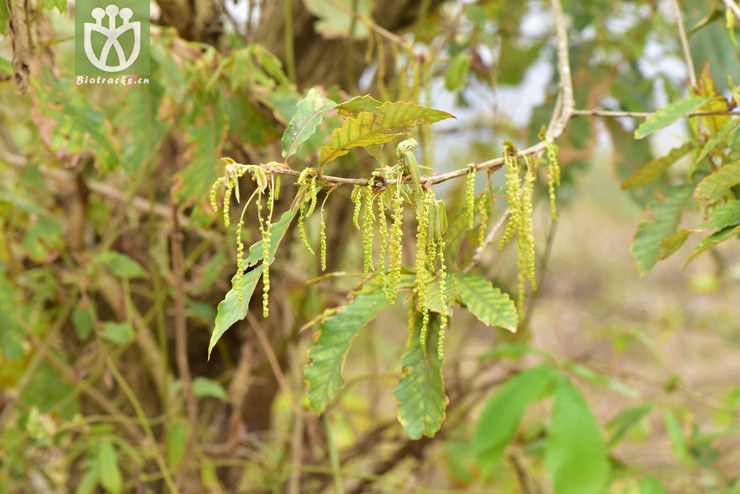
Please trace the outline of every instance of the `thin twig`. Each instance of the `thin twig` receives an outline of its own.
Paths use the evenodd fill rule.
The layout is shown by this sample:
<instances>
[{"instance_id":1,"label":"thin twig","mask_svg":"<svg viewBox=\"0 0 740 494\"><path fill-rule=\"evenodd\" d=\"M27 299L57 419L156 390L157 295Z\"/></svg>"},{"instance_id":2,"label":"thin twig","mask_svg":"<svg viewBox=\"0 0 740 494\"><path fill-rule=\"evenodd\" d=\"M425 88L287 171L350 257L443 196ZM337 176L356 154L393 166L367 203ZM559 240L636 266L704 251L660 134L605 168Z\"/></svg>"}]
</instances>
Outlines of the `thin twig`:
<instances>
[{"instance_id":1,"label":"thin twig","mask_svg":"<svg viewBox=\"0 0 740 494\"><path fill-rule=\"evenodd\" d=\"M465 267L464 272L469 272L480 263L483 252L493 241L498 231L504 224L509 214L509 209L507 208L502 214L500 219L492 228L487 235L482 243L478 247L468 265Z\"/></svg>"},{"instance_id":2,"label":"thin twig","mask_svg":"<svg viewBox=\"0 0 740 494\"><path fill-rule=\"evenodd\" d=\"M188 341L184 286L185 282L183 246L183 235L179 225L177 203L173 203L171 211L173 228L171 236L171 245L172 267L174 286L174 315L176 358L177 366L184 397L185 397L189 427L183 460L177 473L177 485L182 487L191 460L195 442L198 419L198 405L192 389L192 380L188 357Z\"/></svg>"},{"instance_id":3,"label":"thin twig","mask_svg":"<svg viewBox=\"0 0 740 494\"><path fill-rule=\"evenodd\" d=\"M697 83L693 62L685 29L683 22L683 18L678 0L672 0L672 5L676 24L683 53L683 56L687 67L689 79L691 87L696 87Z\"/></svg>"}]
</instances>

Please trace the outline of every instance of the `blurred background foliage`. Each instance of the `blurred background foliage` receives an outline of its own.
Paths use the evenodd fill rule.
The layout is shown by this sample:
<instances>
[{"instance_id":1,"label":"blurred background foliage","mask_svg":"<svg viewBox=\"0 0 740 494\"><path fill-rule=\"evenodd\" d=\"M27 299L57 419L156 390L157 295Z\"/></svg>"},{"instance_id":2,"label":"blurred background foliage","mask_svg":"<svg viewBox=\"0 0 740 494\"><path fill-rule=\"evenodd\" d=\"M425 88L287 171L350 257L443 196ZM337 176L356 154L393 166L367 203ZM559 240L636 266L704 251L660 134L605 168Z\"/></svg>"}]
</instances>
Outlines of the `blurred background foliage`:
<instances>
[{"instance_id":1,"label":"blurred background foliage","mask_svg":"<svg viewBox=\"0 0 740 494\"><path fill-rule=\"evenodd\" d=\"M452 319L444 365L448 407L443 429L432 438L409 440L396 419L391 385L399 376L406 335L404 309L389 309L355 339L344 368L347 385L321 417L308 410L302 372L313 331L305 325L325 308L340 305L362 263L361 237L352 230L349 190L338 190L327 204L328 270L348 274L305 284L320 275L318 260L305 254L292 228L272 269L271 318L250 317L231 328L205 360L217 307L236 268L235 224L226 229L208 205L209 187L223 172L222 155L247 164L279 160L281 135L306 91L315 85L337 102L365 92L389 100L416 100L457 115L422 132L422 162L440 172L499 156L504 139L523 147L536 143L555 106L558 84L552 14L548 2L404 0L162 1L152 4L151 83L133 87L77 85L74 75L74 4L12 0L0 6L0 321L0 492L309 492L740 493L739 265L736 216L724 243L683 268L699 238L653 268L630 256L632 240L649 202L665 198L670 184L683 180L693 160L688 156L650 182L622 191L619 185L650 161L691 140L699 150L727 121L706 136L691 121L710 127L720 118L680 119L646 140L632 137L640 119L575 115L558 143L564 183L558 192L560 223L550 221L546 188L538 188L534 216L541 290L532 295L516 335L485 326L464 312ZM577 108L649 113L688 96L689 76L681 51L671 1L564 1ZM705 88L710 80L731 111L740 60L730 9L736 2L685 0L681 5L694 65ZM479 270L504 291L516 291L515 255L488 249ZM699 178L738 162L740 132L730 132L716 152L696 165ZM737 179L710 205L688 200L681 225L699 226L713 209L738 198ZM360 151L330 166L333 175L369 176L373 161ZM330 115L290 166L306 167L339 119ZM462 180L439 185L452 216L465 202ZM459 242L459 259L470 259L478 244L472 233ZM286 178L278 210L287 210L296 189ZM246 245L260 238L257 223L245 221ZM176 326L184 315L188 344L177 337ZM309 239L318 242L318 219L308 222ZM495 201L493 219L503 212L504 198ZM503 171L492 176L495 188L503 185ZM252 313L260 314L261 297L254 297ZM255 186L245 179L242 197Z\"/></svg>"}]
</instances>

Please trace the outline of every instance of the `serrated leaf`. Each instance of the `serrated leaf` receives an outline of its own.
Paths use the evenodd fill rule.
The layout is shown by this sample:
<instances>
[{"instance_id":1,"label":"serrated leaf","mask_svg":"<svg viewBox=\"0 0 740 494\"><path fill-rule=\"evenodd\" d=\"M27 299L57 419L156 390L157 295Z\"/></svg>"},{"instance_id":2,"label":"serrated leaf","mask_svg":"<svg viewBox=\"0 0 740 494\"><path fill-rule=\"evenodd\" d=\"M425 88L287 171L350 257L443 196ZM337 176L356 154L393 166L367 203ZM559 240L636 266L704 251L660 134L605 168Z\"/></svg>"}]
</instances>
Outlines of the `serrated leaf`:
<instances>
[{"instance_id":1,"label":"serrated leaf","mask_svg":"<svg viewBox=\"0 0 740 494\"><path fill-rule=\"evenodd\" d=\"M511 441L516 433L525 410L530 403L539 398L551 381L555 371L550 365L543 365L526 370L509 379L495 392L484 406L474 428L473 439L473 447L482 469L487 470L500 458L506 447Z\"/></svg>"},{"instance_id":2,"label":"serrated leaf","mask_svg":"<svg viewBox=\"0 0 740 494\"><path fill-rule=\"evenodd\" d=\"M709 215L710 219L705 223L694 229L695 230L721 229L740 224L740 200L734 199L711 211Z\"/></svg>"},{"instance_id":3,"label":"serrated leaf","mask_svg":"<svg viewBox=\"0 0 740 494\"><path fill-rule=\"evenodd\" d=\"M219 382L200 376L196 376L192 382L192 391L194 396L198 398L204 398L208 397L226 401L228 397L227 392Z\"/></svg>"},{"instance_id":4,"label":"serrated leaf","mask_svg":"<svg viewBox=\"0 0 740 494\"><path fill-rule=\"evenodd\" d=\"M383 104L381 102L369 95L364 95L362 96L357 96L336 106L336 108L341 115L348 116L355 115L361 112L372 112Z\"/></svg>"},{"instance_id":5,"label":"serrated leaf","mask_svg":"<svg viewBox=\"0 0 740 494\"><path fill-rule=\"evenodd\" d=\"M659 259L663 260L669 257L677 251L685 242L691 232L690 230L682 229L672 235L662 241L661 240L659 251Z\"/></svg>"},{"instance_id":6,"label":"serrated leaf","mask_svg":"<svg viewBox=\"0 0 740 494\"><path fill-rule=\"evenodd\" d=\"M123 487L123 481L118 462L117 454L110 440L104 440L100 445L97 458L97 464L99 472L99 478L100 484L104 487L106 491L112 494L116 494L121 492Z\"/></svg>"},{"instance_id":7,"label":"serrated leaf","mask_svg":"<svg viewBox=\"0 0 740 494\"><path fill-rule=\"evenodd\" d=\"M476 274L459 272L455 274L457 289L456 293L459 300L475 317L488 326L498 326L513 332L517 331L518 317L516 307L507 294L503 293L500 289L493 287L490 281Z\"/></svg>"},{"instance_id":8,"label":"serrated leaf","mask_svg":"<svg viewBox=\"0 0 740 494\"><path fill-rule=\"evenodd\" d=\"M695 96L674 102L658 110L638 126L634 133L635 139L641 139L671 124L710 101L713 98L704 98Z\"/></svg>"},{"instance_id":9,"label":"serrated leaf","mask_svg":"<svg viewBox=\"0 0 740 494\"><path fill-rule=\"evenodd\" d=\"M323 320L316 338L308 352L308 361L304 373L308 386L308 395L311 406L317 413L323 413L328 405L343 385L342 368L351 342L361 329L374 319L389 303L379 285L374 280L365 283L349 302L330 316Z\"/></svg>"},{"instance_id":10,"label":"serrated leaf","mask_svg":"<svg viewBox=\"0 0 740 494\"><path fill-rule=\"evenodd\" d=\"M545 463L552 480L555 494L601 494L604 490L609 474L609 462L607 448L596 419L590 410L581 392L567 380L563 380L555 390L551 423L546 446Z\"/></svg>"},{"instance_id":11,"label":"serrated leaf","mask_svg":"<svg viewBox=\"0 0 740 494\"><path fill-rule=\"evenodd\" d=\"M375 144L382 144L391 141L402 134L393 133L382 127L382 117L376 114L367 112L361 112L355 117L349 117L343 123L342 127L334 129L327 144L322 148L319 159L319 163L324 164L348 153L350 148Z\"/></svg>"},{"instance_id":12,"label":"serrated leaf","mask_svg":"<svg viewBox=\"0 0 740 494\"><path fill-rule=\"evenodd\" d=\"M296 153L302 144L313 135L321 121L325 113L337 105L335 102L325 97L321 92L312 87L308 92L305 98L297 103L295 113L291 120L282 137L282 154L283 158L287 159Z\"/></svg>"},{"instance_id":13,"label":"serrated leaf","mask_svg":"<svg viewBox=\"0 0 740 494\"><path fill-rule=\"evenodd\" d=\"M623 410L618 415L611 419L607 425L607 430L612 431L607 444L610 448L619 443L629 430L655 408L655 403L649 402Z\"/></svg>"},{"instance_id":14,"label":"serrated leaf","mask_svg":"<svg viewBox=\"0 0 740 494\"><path fill-rule=\"evenodd\" d=\"M471 58L469 54L465 52L461 52L453 57L445 73L445 88L449 91L457 92L465 88L471 65Z\"/></svg>"},{"instance_id":15,"label":"serrated leaf","mask_svg":"<svg viewBox=\"0 0 740 494\"><path fill-rule=\"evenodd\" d=\"M661 202L654 201L649 205L650 209L640 222L632 245L630 250L639 272L646 273L658 262L661 242L674 233L679 221L683 207L691 196L692 190L691 186L679 186L667 189L665 201Z\"/></svg>"},{"instance_id":16,"label":"serrated leaf","mask_svg":"<svg viewBox=\"0 0 740 494\"><path fill-rule=\"evenodd\" d=\"M121 253L114 251L107 251L95 257L98 261L108 267L112 274L123 279L133 279L146 278L148 275L147 271L136 261Z\"/></svg>"},{"instance_id":17,"label":"serrated leaf","mask_svg":"<svg viewBox=\"0 0 740 494\"><path fill-rule=\"evenodd\" d=\"M431 124L443 120L455 117L447 112L419 105L415 103L406 101L400 101L396 102L385 102L374 112L382 116L381 128L385 130L393 129L397 127L411 128L426 124Z\"/></svg>"},{"instance_id":18,"label":"serrated leaf","mask_svg":"<svg viewBox=\"0 0 740 494\"><path fill-rule=\"evenodd\" d=\"M677 161L687 154L694 146L690 141L681 146L672 150L666 155L660 158L654 159L646 164L621 183L621 188L625 189L649 183L660 177L663 173L666 170Z\"/></svg>"},{"instance_id":19,"label":"serrated leaf","mask_svg":"<svg viewBox=\"0 0 740 494\"><path fill-rule=\"evenodd\" d=\"M245 318L248 310L250 300L263 269L261 265L248 271L244 274L237 273L232 279L232 287L218 306L214 327L209 344L208 353L209 359L212 350L223 335L234 323ZM274 261L276 252L292 221L296 214L295 210L291 209L282 214L279 220L271 225L270 229L272 241L270 245L270 264ZM244 263L248 267L252 267L263 258L262 240L251 245ZM239 302L237 283L242 283L242 299L240 304Z\"/></svg>"},{"instance_id":20,"label":"serrated leaf","mask_svg":"<svg viewBox=\"0 0 740 494\"><path fill-rule=\"evenodd\" d=\"M692 164L689 176L691 176L693 171L701 160L702 160L720 144L724 140L740 127L740 119L733 119L735 120L730 120L710 139L706 143Z\"/></svg>"},{"instance_id":21,"label":"serrated leaf","mask_svg":"<svg viewBox=\"0 0 740 494\"><path fill-rule=\"evenodd\" d=\"M455 281L453 273L447 273L445 287L445 298L443 299L440 285L439 278L436 278L425 286L425 304L428 309L435 312L440 313L444 310L445 306L448 310L453 300L455 292L454 285Z\"/></svg>"},{"instance_id":22,"label":"serrated leaf","mask_svg":"<svg viewBox=\"0 0 740 494\"><path fill-rule=\"evenodd\" d=\"M701 181L696 188L695 195L700 198L712 199L716 198L732 187L740 183L740 161L732 164L726 165L720 168L711 174L705 177Z\"/></svg>"},{"instance_id":23,"label":"serrated leaf","mask_svg":"<svg viewBox=\"0 0 740 494\"><path fill-rule=\"evenodd\" d=\"M701 110L720 112L725 112L729 110L728 102L718 91L714 82L710 68L709 58L702 58L706 60L698 76L696 91L696 96L703 97L710 99ZM698 118L697 120L702 126L710 131L710 135L715 136L723 126L731 119L730 115L715 114L717 115L705 115ZM725 68L729 69L729 63ZM731 71L727 73L735 73ZM718 44L715 48L719 47Z\"/></svg>"},{"instance_id":24,"label":"serrated leaf","mask_svg":"<svg viewBox=\"0 0 740 494\"><path fill-rule=\"evenodd\" d=\"M445 393L441 362L437 352L440 324L439 316L432 312L429 319L427 345L426 352L422 349L420 338L422 318L417 316L414 329L409 338L409 344L402 358L402 376L394 392L398 405L398 419L407 435L412 439L418 439L424 436L433 437L440 428L444 420L447 400Z\"/></svg>"},{"instance_id":25,"label":"serrated leaf","mask_svg":"<svg viewBox=\"0 0 740 494\"><path fill-rule=\"evenodd\" d=\"M696 246L694 251L687 261L685 267L689 264L701 254L713 248L717 245L737 235L740 235L740 225L732 227L728 227L721 230L717 231L706 237Z\"/></svg>"}]
</instances>

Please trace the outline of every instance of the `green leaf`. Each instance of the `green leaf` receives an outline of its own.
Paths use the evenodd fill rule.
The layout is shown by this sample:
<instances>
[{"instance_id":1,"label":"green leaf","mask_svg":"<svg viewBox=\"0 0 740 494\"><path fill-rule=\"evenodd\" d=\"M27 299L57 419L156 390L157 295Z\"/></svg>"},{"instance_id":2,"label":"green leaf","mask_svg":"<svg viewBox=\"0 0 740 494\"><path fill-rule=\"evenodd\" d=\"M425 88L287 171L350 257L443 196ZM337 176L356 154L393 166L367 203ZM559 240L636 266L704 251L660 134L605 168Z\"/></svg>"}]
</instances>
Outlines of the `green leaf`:
<instances>
[{"instance_id":1,"label":"green leaf","mask_svg":"<svg viewBox=\"0 0 740 494\"><path fill-rule=\"evenodd\" d=\"M443 120L455 117L447 112L419 105L415 103L406 101L400 101L396 102L385 102L375 111L382 116L382 122L381 127L385 130L393 129L397 127L412 128L426 124L431 124Z\"/></svg>"},{"instance_id":2,"label":"green leaf","mask_svg":"<svg viewBox=\"0 0 740 494\"><path fill-rule=\"evenodd\" d=\"M377 282L367 281L358 292L351 295L352 299L335 313L322 321L317 337L308 352L308 362L305 368L305 378L308 384L308 395L311 406L317 413L323 413L328 405L343 385L342 370L345 358L352 340L362 328L375 318L381 310L390 305Z\"/></svg>"},{"instance_id":3,"label":"green leaf","mask_svg":"<svg viewBox=\"0 0 740 494\"><path fill-rule=\"evenodd\" d=\"M313 135L321 121L325 113L336 106L335 102L325 97L321 92L314 88L310 89L305 98L297 103L295 113L284 133L282 137L282 154L283 158L287 159L296 153L302 144Z\"/></svg>"},{"instance_id":4,"label":"green leaf","mask_svg":"<svg viewBox=\"0 0 740 494\"><path fill-rule=\"evenodd\" d=\"M187 441L188 431L188 425L182 420L174 419L167 422L165 433L165 447L167 462L169 466L176 469L180 466L184 458Z\"/></svg>"},{"instance_id":5,"label":"green leaf","mask_svg":"<svg viewBox=\"0 0 740 494\"><path fill-rule=\"evenodd\" d=\"M717 231L706 237L696 246L694 251L687 261L686 266L689 264L701 254L721 243L737 235L740 235L740 225L732 227L728 227Z\"/></svg>"},{"instance_id":6,"label":"green leaf","mask_svg":"<svg viewBox=\"0 0 740 494\"><path fill-rule=\"evenodd\" d=\"M368 94L361 96L357 96L336 106L339 113L345 116L350 116L355 115L361 112L372 112L383 104Z\"/></svg>"},{"instance_id":7,"label":"green leaf","mask_svg":"<svg viewBox=\"0 0 740 494\"><path fill-rule=\"evenodd\" d=\"M129 257L121 253L113 251L106 251L96 257L97 261L108 267L112 274L120 278L127 279L133 279L146 278L148 275L147 271L137 262Z\"/></svg>"},{"instance_id":8,"label":"green leaf","mask_svg":"<svg viewBox=\"0 0 740 494\"><path fill-rule=\"evenodd\" d=\"M635 139L641 139L669 125L705 104L709 102L712 98L690 97L686 99L674 102L665 107L658 110L638 126L634 133Z\"/></svg>"},{"instance_id":9,"label":"green leaf","mask_svg":"<svg viewBox=\"0 0 740 494\"><path fill-rule=\"evenodd\" d=\"M655 408L655 403L648 402L622 411L615 417L610 420L607 425L607 430L612 431L608 444L610 448L619 443L629 430Z\"/></svg>"},{"instance_id":10,"label":"green leaf","mask_svg":"<svg viewBox=\"0 0 740 494\"><path fill-rule=\"evenodd\" d=\"M324 164L348 153L350 148L375 144L382 144L391 141L402 134L392 133L382 127L382 117L376 114L367 112L361 112L355 117L349 117L343 123L342 127L333 130L328 143L322 148L319 159L319 164Z\"/></svg>"},{"instance_id":11,"label":"green leaf","mask_svg":"<svg viewBox=\"0 0 740 494\"><path fill-rule=\"evenodd\" d=\"M736 131L740 126L740 118L727 121L714 136L706 142L700 153L697 156L692 165L691 170L693 171L701 160L702 160L711 152L727 137ZM689 176L691 176L692 172L689 172Z\"/></svg>"},{"instance_id":12,"label":"green leaf","mask_svg":"<svg viewBox=\"0 0 740 494\"><path fill-rule=\"evenodd\" d=\"M445 298L443 299L440 287L439 278L437 277L425 286L425 304L428 309L435 312L440 313L444 310L445 306L448 310L454 297L454 284L455 282L453 273L447 273L445 287Z\"/></svg>"},{"instance_id":13,"label":"green leaf","mask_svg":"<svg viewBox=\"0 0 740 494\"><path fill-rule=\"evenodd\" d=\"M9 76L13 74L12 64L11 64L10 60L0 56L0 72L1 72ZM0 3L0 34L2 34L7 18L3 18L3 10L7 4L3 3Z\"/></svg>"},{"instance_id":14,"label":"green leaf","mask_svg":"<svg viewBox=\"0 0 740 494\"><path fill-rule=\"evenodd\" d=\"M398 405L398 418L404 430L411 439L418 439L422 436L433 437L440 428L444 420L447 401L445 393L441 362L437 352L440 324L440 317L432 312L429 319L427 345L426 352L422 349L420 338L422 323L422 317L416 317L414 330L409 336L408 346L402 358L402 376L394 392Z\"/></svg>"},{"instance_id":15,"label":"green leaf","mask_svg":"<svg viewBox=\"0 0 740 494\"><path fill-rule=\"evenodd\" d=\"M81 341L86 341L92 331L93 325L93 312L88 308L83 308L77 305L73 310L71 318L75 332Z\"/></svg>"},{"instance_id":16,"label":"green leaf","mask_svg":"<svg viewBox=\"0 0 740 494\"><path fill-rule=\"evenodd\" d=\"M219 382L200 376L193 378L192 385L192 391L195 397L200 398L209 397L218 399L223 401L227 400L228 396L224 388Z\"/></svg>"},{"instance_id":17,"label":"green leaf","mask_svg":"<svg viewBox=\"0 0 740 494\"><path fill-rule=\"evenodd\" d=\"M461 52L453 57L445 73L445 88L449 91L457 92L465 88L471 65L471 58L469 54L465 52Z\"/></svg>"},{"instance_id":18,"label":"green leaf","mask_svg":"<svg viewBox=\"0 0 740 494\"><path fill-rule=\"evenodd\" d=\"M218 177L218 165L222 147L226 134L225 130L226 116L214 110L212 114L198 112L198 117L184 127L183 131L188 149L184 154L189 160L188 165L176 174L176 181L175 194L184 204L208 197L211 185Z\"/></svg>"},{"instance_id":19,"label":"green leaf","mask_svg":"<svg viewBox=\"0 0 740 494\"><path fill-rule=\"evenodd\" d=\"M209 359L213 348L226 331L236 322L245 318L248 310L250 300L263 269L262 265L248 271L244 274L238 273L232 278L232 287L218 306L214 327L209 344L208 353ZM282 214L279 220L270 226L271 235L270 264L274 261L276 251L285 235L292 220L296 214L296 210L292 209ZM245 262L246 266L251 267L255 266L263 257L262 241L260 240L250 247ZM242 299L240 304L239 302L237 283L241 283L242 289Z\"/></svg>"},{"instance_id":20,"label":"green leaf","mask_svg":"<svg viewBox=\"0 0 740 494\"><path fill-rule=\"evenodd\" d=\"M455 274L457 289L457 298L475 317L488 326L498 326L513 332L517 331L518 317L516 307L507 294L503 293L500 289L493 287L490 281L476 274L459 272Z\"/></svg>"},{"instance_id":21,"label":"green leaf","mask_svg":"<svg viewBox=\"0 0 740 494\"><path fill-rule=\"evenodd\" d=\"M102 337L109 341L122 346L131 343L135 338L135 334L129 322L114 323L116 322L106 322L103 326Z\"/></svg>"},{"instance_id":22,"label":"green leaf","mask_svg":"<svg viewBox=\"0 0 740 494\"><path fill-rule=\"evenodd\" d=\"M97 463L99 471L99 479L101 484L107 492L114 494L121 493L123 486L123 479L119 467L117 453L110 440L106 439L100 444L100 448L98 452Z\"/></svg>"},{"instance_id":23,"label":"green leaf","mask_svg":"<svg viewBox=\"0 0 740 494\"><path fill-rule=\"evenodd\" d=\"M353 38L358 39L363 39L367 37L369 32L367 26L362 22L352 22L352 6L356 6L356 13L365 16L370 16L371 12L372 4L371 0L304 0L304 5L309 12L319 19L315 23L315 29L327 38L343 38L349 35L350 27L354 26Z\"/></svg>"},{"instance_id":24,"label":"green leaf","mask_svg":"<svg viewBox=\"0 0 740 494\"><path fill-rule=\"evenodd\" d=\"M676 458L685 463L691 463L691 458L683 431L673 411L668 409L664 411L664 420L666 428L666 431L669 437L671 445L671 449Z\"/></svg>"},{"instance_id":25,"label":"green leaf","mask_svg":"<svg viewBox=\"0 0 740 494\"><path fill-rule=\"evenodd\" d=\"M693 143L687 142L681 146L672 150L666 155L660 158L654 159L646 164L621 183L621 188L625 189L649 183L660 177L663 173L666 170L677 161L687 154L693 147Z\"/></svg>"},{"instance_id":26,"label":"green leaf","mask_svg":"<svg viewBox=\"0 0 740 494\"><path fill-rule=\"evenodd\" d=\"M546 446L545 464L553 482L555 494L603 494L609 474L608 452L597 421L591 412L581 392L565 378L554 392L554 403L550 428Z\"/></svg>"},{"instance_id":27,"label":"green leaf","mask_svg":"<svg viewBox=\"0 0 740 494\"><path fill-rule=\"evenodd\" d=\"M539 398L551 382L555 371L550 365L543 365L526 370L507 380L491 397L483 408L474 429L473 438L473 447L481 465L484 470L490 469L493 463L499 459L516 433L525 410L530 403Z\"/></svg>"},{"instance_id":28,"label":"green leaf","mask_svg":"<svg viewBox=\"0 0 740 494\"><path fill-rule=\"evenodd\" d=\"M720 196L732 187L740 183L740 162L734 163L723 166L711 174L702 179L696 189L695 195L700 198L714 199Z\"/></svg>"},{"instance_id":29,"label":"green leaf","mask_svg":"<svg viewBox=\"0 0 740 494\"><path fill-rule=\"evenodd\" d=\"M651 477L646 477L641 480L640 486L640 494L668 494L664 488L658 479Z\"/></svg>"},{"instance_id":30,"label":"green leaf","mask_svg":"<svg viewBox=\"0 0 740 494\"><path fill-rule=\"evenodd\" d=\"M668 189L665 193L666 197L663 202L652 201L649 205L650 209L640 222L631 249L632 256L640 273L646 273L658 262L661 242L674 233L680 219L682 210L692 193L692 188L688 186L676 186Z\"/></svg>"},{"instance_id":31,"label":"green leaf","mask_svg":"<svg viewBox=\"0 0 740 494\"><path fill-rule=\"evenodd\" d=\"M688 237L691 233L691 231L686 229L682 229L661 241L659 249L659 259L663 260L675 253L685 242Z\"/></svg>"},{"instance_id":32,"label":"green leaf","mask_svg":"<svg viewBox=\"0 0 740 494\"><path fill-rule=\"evenodd\" d=\"M711 211L709 215L711 219L694 229L695 230L722 229L740 224L740 200L734 199Z\"/></svg>"}]
</instances>

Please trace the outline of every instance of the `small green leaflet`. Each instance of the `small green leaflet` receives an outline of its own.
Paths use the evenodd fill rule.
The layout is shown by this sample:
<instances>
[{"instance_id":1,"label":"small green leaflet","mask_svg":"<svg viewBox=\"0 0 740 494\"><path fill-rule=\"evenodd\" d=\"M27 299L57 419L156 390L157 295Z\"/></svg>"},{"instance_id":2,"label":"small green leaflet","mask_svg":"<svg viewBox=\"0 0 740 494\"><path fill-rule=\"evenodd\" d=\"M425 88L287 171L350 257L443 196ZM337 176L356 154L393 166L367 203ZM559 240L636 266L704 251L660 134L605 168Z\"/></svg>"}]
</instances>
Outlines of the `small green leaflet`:
<instances>
[{"instance_id":1,"label":"small green leaflet","mask_svg":"<svg viewBox=\"0 0 740 494\"><path fill-rule=\"evenodd\" d=\"M712 100L712 98L690 97L686 99L674 102L663 108L659 109L638 126L634 133L635 139L642 139L663 128L671 124Z\"/></svg>"},{"instance_id":2,"label":"small green leaflet","mask_svg":"<svg viewBox=\"0 0 740 494\"><path fill-rule=\"evenodd\" d=\"M367 281L347 304L322 321L317 337L308 352L308 362L305 368L305 378L308 384L308 395L311 406L317 413L323 413L328 405L343 385L342 369L346 355L352 340L360 330L376 317L380 311L390 305L377 282Z\"/></svg>"},{"instance_id":3,"label":"small green leaflet","mask_svg":"<svg viewBox=\"0 0 740 494\"><path fill-rule=\"evenodd\" d=\"M566 379L562 379L555 391L551 423L546 446L545 463L551 477L555 494L603 494L609 475L609 465L608 452L597 421L591 412L581 392Z\"/></svg>"},{"instance_id":4,"label":"small green leaflet","mask_svg":"<svg viewBox=\"0 0 740 494\"><path fill-rule=\"evenodd\" d=\"M670 439L671 449L674 455L680 460L685 463L691 463L691 457L682 428L672 410L668 409L664 411L664 419L666 430Z\"/></svg>"},{"instance_id":5,"label":"small green leaflet","mask_svg":"<svg viewBox=\"0 0 740 494\"><path fill-rule=\"evenodd\" d=\"M692 186L680 186L669 188L665 193L666 197L663 202L652 202L649 210L640 222L632 245L630 250L639 272L644 273L650 270L658 261L661 243L675 232L684 206L692 194Z\"/></svg>"},{"instance_id":6,"label":"small green leaflet","mask_svg":"<svg viewBox=\"0 0 740 494\"><path fill-rule=\"evenodd\" d=\"M133 279L146 278L148 275L147 271L137 262L129 257L121 253L113 251L106 251L96 257L97 261L103 264L110 270L112 274L120 278L127 279Z\"/></svg>"},{"instance_id":7,"label":"small green leaflet","mask_svg":"<svg viewBox=\"0 0 740 494\"><path fill-rule=\"evenodd\" d=\"M649 402L623 410L615 417L611 419L607 425L607 430L612 431L607 446L612 447L619 443L629 430L637 424L655 408L655 403Z\"/></svg>"},{"instance_id":8,"label":"small green leaflet","mask_svg":"<svg viewBox=\"0 0 740 494\"><path fill-rule=\"evenodd\" d=\"M700 198L715 199L729 189L740 183L740 162L726 165L701 180L696 189L695 195Z\"/></svg>"},{"instance_id":9,"label":"small green leaflet","mask_svg":"<svg viewBox=\"0 0 740 494\"><path fill-rule=\"evenodd\" d=\"M195 397L200 398L207 398L205 397L215 398L224 401L228 400L228 395L222 385L218 382L201 376L196 376L192 382L192 391Z\"/></svg>"},{"instance_id":10,"label":"small green leaflet","mask_svg":"<svg viewBox=\"0 0 740 494\"><path fill-rule=\"evenodd\" d=\"M445 73L445 88L449 91L457 92L465 88L471 65L471 58L469 54L465 52L461 52L453 57Z\"/></svg>"},{"instance_id":11,"label":"small green leaflet","mask_svg":"<svg viewBox=\"0 0 740 494\"><path fill-rule=\"evenodd\" d=\"M167 421L165 432L165 451L168 465L173 468L178 468L181 464L184 458L187 443L188 427L186 422L181 419L172 419Z\"/></svg>"},{"instance_id":12,"label":"small green leaflet","mask_svg":"<svg viewBox=\"0 0 740 494\"><path fill-rule=\"evenodd\" d=\"M687 142L681 146L672 150L666 155L660 158L654 159L643 166L632 175L622 182L621 187L623 190L633 187L647 184L658 178L671 166L677 161L688 153L693 147L693 143Z\"/></svg>"},{"instance_id":13,"label":"small green leaflet","mask_svg":"<svg viewBox=\"0 0 740 494\"><path fill-rule=\"evenodd\" d=\"M473 440L473 447L482 471L489 472L495 462L499 459L517 431L520 422L525 410L530 403L539 398L550 383L556 371L549 365L542 365L522 372L507 381L496 391L483 408L474 429Z\"/></svg>"},{"instance_id":14,"label":"small green leaflet","mask_svg":"<svg viewBox=\"0 0 740 494\"><path fill-rule=\"evenodd\" d=\"M336 108L342 116L350 116L355 115L361 112L371 112L382 105L382 103L369 95L365 95L361 96L358 96L336 106Z\"/></svg>"},{"instance_id":15,"label":"small green leaflet","mask_svg":"<svg viewBox=\"0 0 740 494\"><path fill-rule=\"evenodd\" d=\"M735 226L740 224L740 200L734 199L711 211L709 221L708 221L693 230L722 229L731 226Z\"/></svg>"},{"instance_id":16,"label":"small green leaflet","mask_svg":"<svg viewBox=\"0 0 740 494\"><path fill-rule=\"evenodd\" d=\"M640 486L640 490L639 494L667 494L667 492L664 488L659 480L654 477L649 476L642 479Z\"/></svg>"},{"instance_id":17,"label":"small green leaflet","mask_svg":"<svg viewBox=\"0 0 740 494\"><path fill-rule=\"evenodd\" d=\"M99 480L106 491L112 494L116 494L122 492L123 486L123 481L118 462L117 454L110 440L105 439L100 445L97 458L97 463L99 474Z\"/></svg>"},{"instance_id":18,"label":"small green leaflet","mask_svg":"<svg viewBox=\"0 0 740 494\"><path fill-rule=\"evenodd\" d=\"M418 439L424 436L433 437L440 428L444 420L447 401L445 393L441 362L436 351L439 336L440 322L440 317L432 312L429 321L426 353L422 349L420 341L420 334L422 323L422 317L416 317L414 331L410 334L408 347L402 358L402 376L394 392L398 405L398 418L404 430L411 439Z\"/></svg>"},{"instance_id":19,"label":"small green leaflet","mask_svg":"<svg viewBox=\"0 0 740 494\"><path fill-rule=\"evenodd\" d=\"M476 274L459 272L455 274L457 287L457 298L475 317L488 326L498 326L513 332L517 331L518 317L516 307L508 295L493 287L490 281Z\"/></svg>"},{"instance_id":20,"label":"small green leaflet","mask_svg":"<svg viewBox=\"0 0 740 494\"><path fill-rule=\"evenodd\" d=\"M238 273L232 278L232 288L218 306L214 329L211 336L208 351L209 359L213 348L226 331L236 322L245 318L248 310L250 299L263 270L263 266L258 266L244 274ZM282 214L279 220L270 226L272 238L270 257L270 264L274 261L275 254L279 245L287 231L292 219L296 216L296 211L292 209ZM245 263L249 267L253 267L263 256L261 239L250 247ZM237 283L242 283L242 300L240 305L238 298Z\"/></svg>"},{"instance_id":21,"label":"small green leaflet","mask_svg":"<svg viewBox=\"0 0 740 494\"><path fill-rule=\"evenodd\" d=\"M282 155L286 160L296 153L302 144L313 135L321 121L325 113L336 106L335 102L325 97L321 92L314 88L310 89L305 98L297 103L295 113L284 133L282 137Z\"/></svg>"},{"instance_id":22,"label":"small green leaflet","mask_svg":"<svg viewBox=\"0 0 740 494\"><path fill-rule=\"evenodd\" d=\"M126 345L134 341L135 337L134 331L129 322L114 323L116 322L106 322L103 326L102 333L102 337L109 341L119 345Z\"/></svg>"},{"instance_id":23,"label":"small green leaflet","mask_svg":"<svg viewBox=\"0 0 740 494\"><path fill-rule=\"evenodd\" d=\"M686 229L682 229L661 241L659 249L659 259L663 260L674 254L685 242L688 237L691 233L691 231Z\"/></svg>"}]
</instances>

